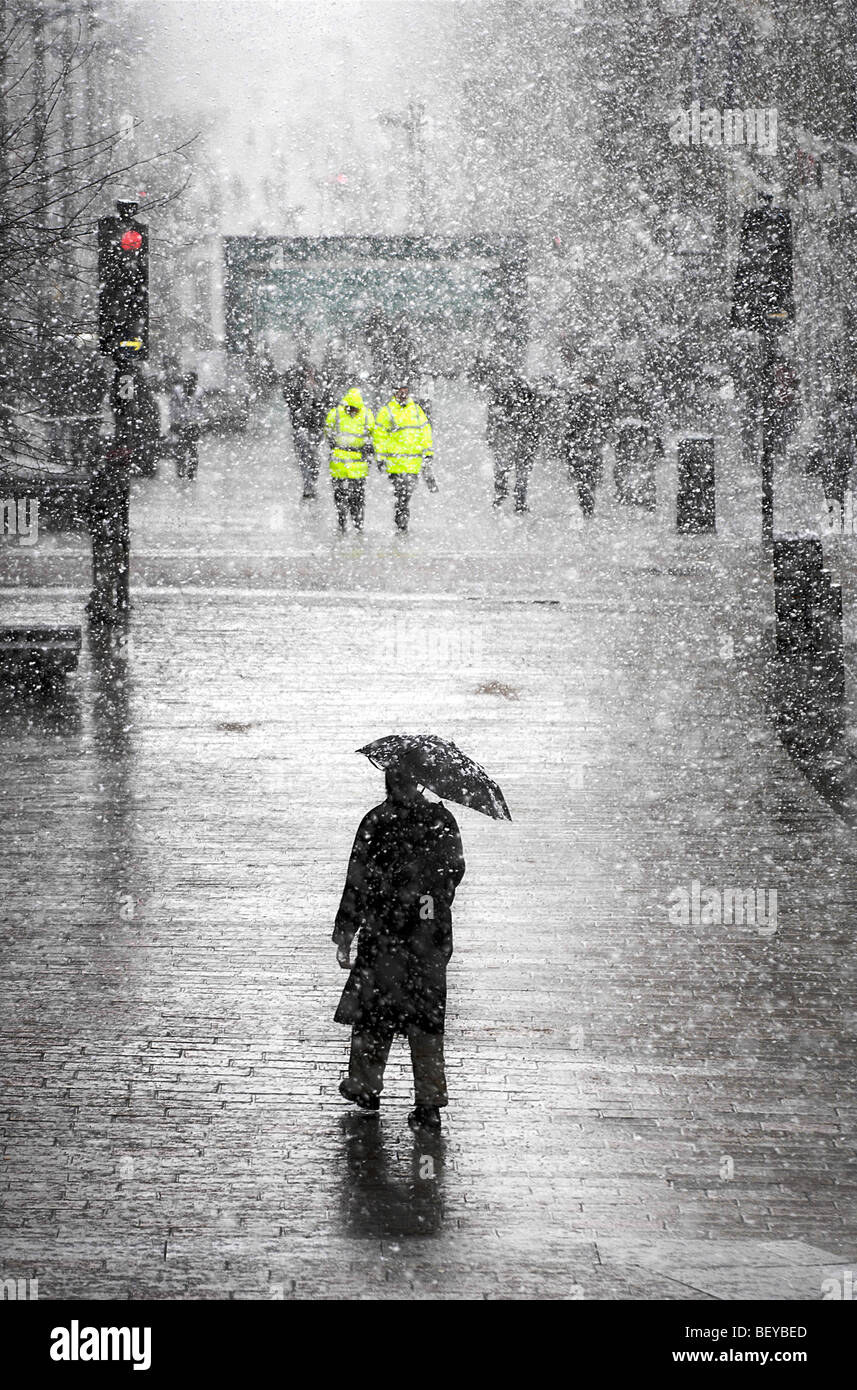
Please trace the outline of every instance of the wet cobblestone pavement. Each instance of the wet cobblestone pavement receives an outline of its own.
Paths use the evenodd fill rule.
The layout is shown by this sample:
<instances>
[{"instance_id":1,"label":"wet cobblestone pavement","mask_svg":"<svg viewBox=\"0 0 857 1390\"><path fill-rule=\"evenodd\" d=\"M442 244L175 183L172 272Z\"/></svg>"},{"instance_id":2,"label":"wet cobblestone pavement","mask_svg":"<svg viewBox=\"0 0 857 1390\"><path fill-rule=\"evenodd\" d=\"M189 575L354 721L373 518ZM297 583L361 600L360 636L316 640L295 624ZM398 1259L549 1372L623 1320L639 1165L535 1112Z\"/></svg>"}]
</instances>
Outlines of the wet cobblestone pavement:
<instances>
[{"instance_id":1,"label":"wet cobblestone pavement","mask_svg":"<svg viewBox=\"0 0 857 1390\"><path fill-rule=\"evenodd\" d=\"M763 639L773 602L741 481L729 477L720 536L676 538L666 471L658 515L628 516L609 502L584 534L559 479L536 478L529 518L490 516L485 454L475 438L445 452L438 424L441 498L418 497L413 539L393 542L383 480L373 478L366 540L334 543L329 498L307 518L276 413L254 439L204 446L198 481L182 490L167 476L136 484L132 641L118 656L89 646L64 703L3 714L1 1208L3 1277L38 1277L41 1298L811 1298L857 1259L854 1058L857 1041L857 851L852 833L784 754L760 697ZM451 1101L441 1139L414 1138L405 1125L411 1090L405 1052L395 1046L380 1118L351 1114L337 1094L348 1034L331 1021L341 982L329 936L356 823L380 796L378 775L352 750L397 727L428 728L455 739L498 778L515 818L509 826L459 812L468 870L455 904L448 1044ZM3 619L80 620L88 563L82 542L51 536L27 554L4 554ZM766 911L751 925L677 918L676 900L703 889L761 890Z\"/></svg>"}]
</instances>

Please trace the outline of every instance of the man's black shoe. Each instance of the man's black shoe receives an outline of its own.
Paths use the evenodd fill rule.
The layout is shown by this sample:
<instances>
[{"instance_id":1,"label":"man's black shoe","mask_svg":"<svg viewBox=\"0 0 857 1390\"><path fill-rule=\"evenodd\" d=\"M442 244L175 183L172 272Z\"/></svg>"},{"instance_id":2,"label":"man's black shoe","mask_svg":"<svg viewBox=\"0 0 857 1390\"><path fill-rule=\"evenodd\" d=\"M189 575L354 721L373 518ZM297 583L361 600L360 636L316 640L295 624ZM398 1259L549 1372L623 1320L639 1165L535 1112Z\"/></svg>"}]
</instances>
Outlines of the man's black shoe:
<instances>
[{"instance_id":1,"label":"man's black shoe","mask_svg":"<svg viewBox=\"0 0 857 1390\"><path fill-rule=\"evenodd\" d=\"M361 1108L372 1111L377 1111L380 1106L380 1097L376 1094L354 1091L350 1086L346 1077L340 1084L339 1089L341 1095L346 1099L356 1104Z\"/></svg>"},{"instance_id":2,"label":"man's black shoe","mask_svg":"<svg viewBox=\"0 0 857 1390\"><path fill-rule=\"evenodd\" d=\"M441 1126L441 1120L439 1106L425 1106L417 1105L413 1111L408 1115L408 1125L414 1131L422 1129L439 1130Z\"/></svg>"}]
</instances>

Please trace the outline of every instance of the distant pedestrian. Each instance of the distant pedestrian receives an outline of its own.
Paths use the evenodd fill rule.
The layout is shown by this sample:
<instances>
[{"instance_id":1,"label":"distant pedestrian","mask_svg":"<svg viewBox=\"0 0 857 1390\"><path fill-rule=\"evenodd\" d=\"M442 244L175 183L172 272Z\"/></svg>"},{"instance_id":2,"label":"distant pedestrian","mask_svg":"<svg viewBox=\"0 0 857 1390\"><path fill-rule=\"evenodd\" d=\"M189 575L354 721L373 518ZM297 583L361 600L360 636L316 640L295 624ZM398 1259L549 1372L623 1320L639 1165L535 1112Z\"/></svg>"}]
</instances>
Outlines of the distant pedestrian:
<instances>
[{"instance_id":1,"label":"distant pedestrian","mask_svg":"<svg viewBox=\"0 0 857 1390\"><path fill-rule=\"evenodd\" d=\"M821 428L819 471L831 528L842 531L844 523L845 496L850 483L855 454L854 422L848 394L844 387L830 393L823 409Z\"/></svg>"},{"instance_id":2,"label":"distant pedestrian","mask_svg":"<svg viewBox=\"0 0 857 1390\"><path fill-rule=\"evenodd\" d=\"M350 375L345 350L338 342L331 342L326 348L322 358L318 374L321 395L327 410L334 406L348 388Z\"/></svg>"},{"instance_id":3,"label":"distant pedestrian","mask_svg":"<svg viewBox=\"0 0 857 1390\"><path fill-rule=\"evenodd\" d=\"M380 306L376 304L367 315L361 326L363 335L368 351L371 364L369 378L370 391L374 400L383 400L391 388L392 350L391 345L392 325L388 316Z\"/></svg>"},{"instance_id":4,"label":"distant pedestrian","mask_svg":"<svg viewBox=\"0 0 857 1390\"><path fill-rule=\"evenodd\" d=\"M424 463L431 469L433 457L433 436L432 427L424 408L412 397L409 383L402 381L397 387L391 400L377 412L373 440L379 468L390 476L394 492L394 515L396 527L402 532L408 532L411 496Z\"/></svg>"},{"instance_id":5,"label":"distant pedestrian","mask_svg":"<svg viewBox=\"0 0 857 1390\"><path fill-rule=\"evenodd\" d=\"M320 375L307 355L300 354L295 365L284 374L282 387L284 399L290 414L294 447L301 475L303 500L316 499L319 467L319 453L327 410Z\"/></svg>"},{"instance_id":6,"label":"distant pedestrian","mask_svg":"<svg viewBox=\"0 0 857 1390\"><path fill-rule=\"evenodd\" d=\"M663 455L662 440L654 423L651 396L642 374L631 371L618 382L611 411L615 453L613 474L616 498L620 503L638 505L654 511L656 499L655 461Z\"/></svg>"},{"instance_id":7,"label":"distant pedestrian","mask_svg":"<svg viewBox=\"0 0 857 1390\"><path fill-rule=\"evenodd\" d=\"M407 380L413 384L417 383L420 373L417 350L408 316L401 310L394 318L390 326L389 340L390 380L394 383Z\"/></svg>"},{"instance_id":8,"label":"distant pedestrian","mask_svg":"<svg viewBox=\"0 0 857 1390\"><path fill-rule=\"evenodd\" d=\"M581 389L566 396L559 407L562 412L561 429L562 447L570 481L575 485L582 513L587 519L594 514L595 496L603 472L603 449L610 426L609 410L595 377L590 375L584 378Z\"/></svg>"},{"instance_id":9,"label":"distant pedestrian","mask_svg":"<svg viewBox=\"0 0 857 1390\"><path fill-rule=\"evenodd\" d=\"M508 495L510 474L514 474L514 506L517 513L528 512L528 484L542 431L543 402L537 390L518 374L510 371L491 388L487 416L488 441L494 455L494 506L499 507Z\"/></svg>"},{"instance_id":10,"label":"distant pedestrian","mask_svg":"<svg viewBox=\"0 0 857 1390\"><path fill-rule=\"evenodd\" d=\"M198 394L198 377L196 372L188 372L174 386L169 399L170 429L174 442L177 476L194 479L198 466L198 443L201 432L201 404Z\"/></svg>"},{"instance_id":11,"label":"distant pedestrian","mask_svg":"<svg viewBox=\"0 0 857 1390\"><path fill-rule=\"evenodd\" d=\"M340 1087L341 1095L368 1110L378 1110L389 1049L396 1033L407 1035L414 1074L415 1108L409 1117L411 1128L440 1128L440 1108L448 1103L443 1045L446 1001L446 968L453 950L451 904L466 867L456 819L442 803L428 802L408 772L394 768L385 773L387 798L364 817L356 836L333 935L340 967L351 971L335 1014L335 1021L353 1027L348 1075ZM358 939L356 960L351 968L350 948L355 935Z\"/></svg>"},{"instance_id":12,"label":"distant pedestrian","mask_svg":"<svg viewBox=\"0 0 857 1390\"><path fill-rule=\"evenodd\" d=\"M326 438L331 447L330 467L339 531L345 533L349 514L358 532L363 528L365 508L365 481L368 471L368 458L372 451L372 441L375 422L372 412L365 404L361 392L356 388L351 388L343 396L340 402L327 413L324 429Z\"/></svg>"},{"instance_id":13,"label":"distant pedestrian","mask_svg":"<svg viewBox=\"0 0 857 1390\"><path fill-rule=\"evenodd\" d=\"M255 401L267 400L275 392L278 379L278 374L274 364L269 345L263 340L257 344L251 340L247 355L247 373L251 399Z\"/></svg>"}]
</instances>

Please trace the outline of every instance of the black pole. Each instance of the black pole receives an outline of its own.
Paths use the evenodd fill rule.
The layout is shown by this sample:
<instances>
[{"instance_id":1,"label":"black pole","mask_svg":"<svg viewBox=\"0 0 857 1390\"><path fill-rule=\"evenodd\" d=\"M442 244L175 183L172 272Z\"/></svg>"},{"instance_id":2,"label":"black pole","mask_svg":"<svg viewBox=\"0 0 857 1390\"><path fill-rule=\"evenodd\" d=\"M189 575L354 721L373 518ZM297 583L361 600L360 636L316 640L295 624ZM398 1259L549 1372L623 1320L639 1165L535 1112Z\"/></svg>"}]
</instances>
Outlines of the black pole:
<instances>
[{"instance_id":1,"label":"black pole","mask_svg":"<svg viewBox=\"0 0 857 1390\"><path fill-rule=\"evenodd\" d=\"M773 438L776 425L776 404L774 374L774 330L766 325L763 331L762 410L761 494L762 542L767 547L772 547L774 538L774 457Z\"/></svg>"},{"instance_id":2,"label":"black pole","mask_svg":"<svg viewBox=\"0 0 857 1390\"><path fill-rule=\"evenodd\" d=\"M111 625L125 621L130 609L129 577L130 569L130 472L134 454L137 382L136 363L129 361L125 352L121 350L114 354L115 370L111 398L114 415L114 439L102 449L93 477L90 507L90 529L92 548L93 585L88 607L90 618L96 623Z\"/></svg>"}]
</instances>

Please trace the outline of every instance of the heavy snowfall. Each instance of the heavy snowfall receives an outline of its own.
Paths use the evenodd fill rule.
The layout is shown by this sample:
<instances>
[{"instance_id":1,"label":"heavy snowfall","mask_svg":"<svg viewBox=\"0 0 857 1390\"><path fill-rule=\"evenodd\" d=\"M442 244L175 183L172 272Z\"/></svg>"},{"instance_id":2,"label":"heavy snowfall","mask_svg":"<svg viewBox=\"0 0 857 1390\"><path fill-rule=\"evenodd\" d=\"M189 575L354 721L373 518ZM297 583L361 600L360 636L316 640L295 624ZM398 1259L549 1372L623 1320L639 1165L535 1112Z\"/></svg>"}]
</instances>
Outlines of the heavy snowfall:
<instances>
[{"instance_id":1,"label":"heavy snowfall","mask_svg":"<svg viewBox=\"0 0 857 1390\"><path fill-rule=\"evenodd\" d=\"M833 0L0 0L0 1055L0 1282L7 1300L851 1300L857 1236L854 1063L857 1040L857 631L854 496L857 437L857 11Z\"/></svg>"}]
</instances>

